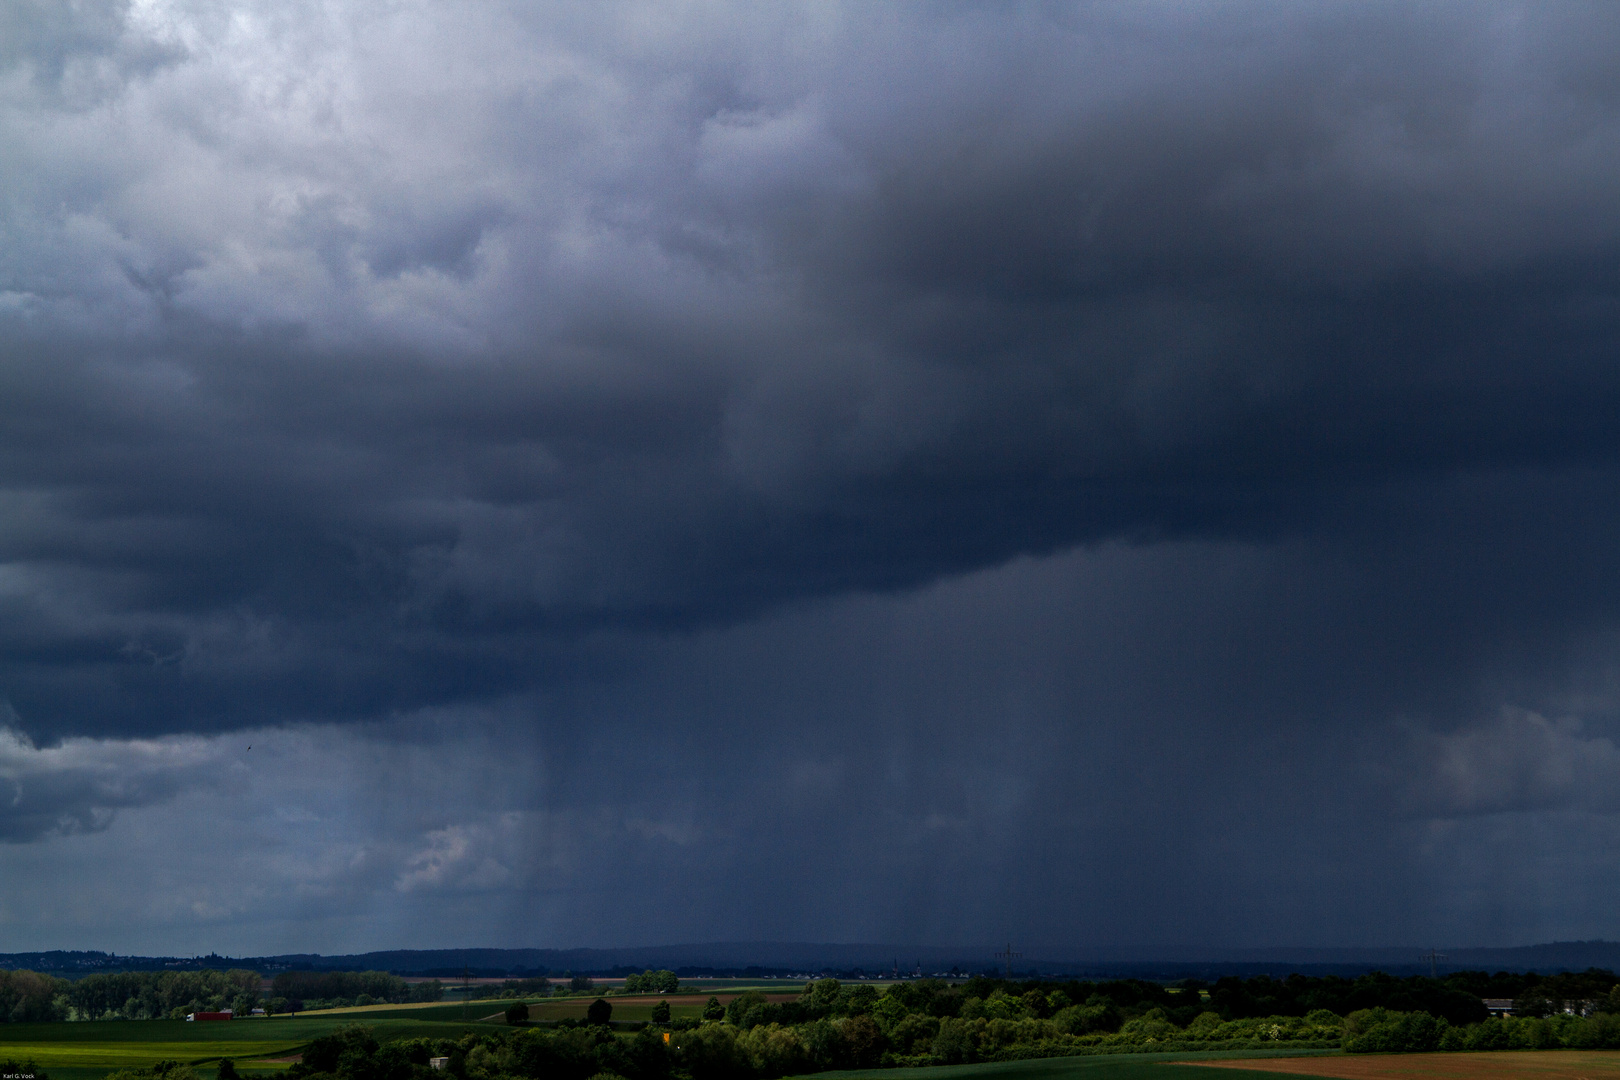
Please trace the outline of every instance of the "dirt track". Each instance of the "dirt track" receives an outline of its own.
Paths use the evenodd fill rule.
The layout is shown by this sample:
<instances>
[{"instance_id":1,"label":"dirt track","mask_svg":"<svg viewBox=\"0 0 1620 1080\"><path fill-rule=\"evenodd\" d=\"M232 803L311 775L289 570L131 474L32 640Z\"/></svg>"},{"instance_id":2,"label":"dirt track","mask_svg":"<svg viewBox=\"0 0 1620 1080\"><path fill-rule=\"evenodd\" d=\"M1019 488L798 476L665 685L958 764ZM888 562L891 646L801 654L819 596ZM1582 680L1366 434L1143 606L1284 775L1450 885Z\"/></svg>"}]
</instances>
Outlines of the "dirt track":
<instances>
[{"instance_id":1,"label":"dirt track","mask_svg":"<svg viewBox=\"0 0 1620 1080\"><path fill-rule=\"evenodd\" d=\"M1188 1066L1242 1069L1300 1076L1325 1077L1340 1080L1566 1080L1620 1080L1620 1051L1563 1051L1555 1050L1478 1053L1440 1053L1249 1059L1180 1063Z\"/></svg>"}]
</instances>

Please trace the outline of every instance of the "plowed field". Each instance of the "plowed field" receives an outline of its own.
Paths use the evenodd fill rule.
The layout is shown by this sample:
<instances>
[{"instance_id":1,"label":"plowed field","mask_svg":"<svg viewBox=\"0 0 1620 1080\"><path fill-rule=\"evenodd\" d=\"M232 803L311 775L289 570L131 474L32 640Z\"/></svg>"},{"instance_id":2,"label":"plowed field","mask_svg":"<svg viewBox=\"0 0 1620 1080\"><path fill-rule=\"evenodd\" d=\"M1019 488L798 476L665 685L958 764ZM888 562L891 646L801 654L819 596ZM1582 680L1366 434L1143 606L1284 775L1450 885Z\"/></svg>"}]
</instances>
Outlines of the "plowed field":
<instances>
[{"instance_id":1,"label":"plowed field","mask_svg":"<svg viewBox=\"0 0 1620 1080\"><path fill-rule=\"evenodd\" d=\"M1353 1055L1307 1058L1236 1059L1185 1064L1205 1068L1228 1068L1299 1076L1326 1077L1338 1080L1566 1080L1620 1080L1620 1051L1573 1051L1553 1050L1479 1053L1446 1053Z\"/></svg>"}]
</instances>

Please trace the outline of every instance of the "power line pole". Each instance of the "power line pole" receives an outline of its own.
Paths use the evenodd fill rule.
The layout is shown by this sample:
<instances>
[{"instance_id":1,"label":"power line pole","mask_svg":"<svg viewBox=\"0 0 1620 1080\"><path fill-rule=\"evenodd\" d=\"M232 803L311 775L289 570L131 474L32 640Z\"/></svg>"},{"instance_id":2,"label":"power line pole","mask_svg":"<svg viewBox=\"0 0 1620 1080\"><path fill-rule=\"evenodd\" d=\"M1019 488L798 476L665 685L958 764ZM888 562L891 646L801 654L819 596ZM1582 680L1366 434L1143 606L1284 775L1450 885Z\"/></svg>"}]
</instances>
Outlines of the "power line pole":
<instances>
[{"instance_id":1,"label":"power line pole","mask_svg":"<svg viewBox=\"0 0 1620 1080\"><path fill-rule=\"evenodd\" d=\"M1010 981L1012 977L1011 963L1014 958L1021 958L1022 953L1013 952L1010 941L1006 946L1004 951L996 953L995 957L1004 961L1006 978Z\"/></svg>"},{"instance_id":2,"label":"power line pole","mask_svg":"<svg viewBox=\"0 0 1620 1080\"><path fill-rule=\"evenodd\" d=\"M1429 951L1419 956L1419 960L1428 960L1431 970L1431 979L1437 979L1437 961L1447 959L1447 955L1440 953L1431 947Z\"/></svg>"}]
</instances>

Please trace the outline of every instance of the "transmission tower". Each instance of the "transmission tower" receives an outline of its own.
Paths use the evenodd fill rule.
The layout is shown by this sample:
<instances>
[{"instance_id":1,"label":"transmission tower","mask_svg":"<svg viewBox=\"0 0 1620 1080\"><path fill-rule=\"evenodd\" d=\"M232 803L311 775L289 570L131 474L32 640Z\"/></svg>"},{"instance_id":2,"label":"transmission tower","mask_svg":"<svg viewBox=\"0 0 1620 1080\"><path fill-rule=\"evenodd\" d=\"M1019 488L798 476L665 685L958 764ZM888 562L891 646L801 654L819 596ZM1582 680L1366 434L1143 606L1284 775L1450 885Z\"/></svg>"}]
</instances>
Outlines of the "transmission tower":
<instances>
[{"instance_id":1,"label":"transmission tower","mask_svg":"<svg viewBox=\"0 0 1620 1080\"><path fill-rule=\"evenodd\" d=\"M1006 978L1011 981L1012 975L1011 963L1013 959L1020 958L1022 954L1013 951L1010 941L1005 947L1004 951L995 954L996 958L1004 961Z\"/></svg>"},{"instance_id":2,"label":"transmission tower","mask_svg":"<svg viewBox=\"0 0 1620 1080\"><path fill-rule=\"evenodd\" d=\"M1432 948L1427 952L1420 955L1419 959L1428 961L1431 971L1431 979L1437 979L1437 962L1448 958L1446 954L1442 954Z\"/></svg>"}]
</instances>

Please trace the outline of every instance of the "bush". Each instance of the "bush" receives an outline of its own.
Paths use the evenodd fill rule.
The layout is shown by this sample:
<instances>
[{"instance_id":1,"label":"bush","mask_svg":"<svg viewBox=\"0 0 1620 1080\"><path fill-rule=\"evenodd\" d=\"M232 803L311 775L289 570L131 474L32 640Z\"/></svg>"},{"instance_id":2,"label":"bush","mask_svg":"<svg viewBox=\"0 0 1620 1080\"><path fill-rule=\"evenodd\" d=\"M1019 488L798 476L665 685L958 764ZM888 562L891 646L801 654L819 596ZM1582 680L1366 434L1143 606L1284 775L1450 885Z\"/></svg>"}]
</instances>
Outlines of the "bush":
<instances>
[{"instance_id":1,"label":"bush","mask_svg":"<svg viewBox=\"0 0 1620 1080\"><path fill-rule=\"evenodd\" d=\"M1342 1046L1347 1053L1389 1053L1430 1051L1438 1048L1449 1023L1423 1012L1401 1013L1378 1007L1354 1012L1346 1018Z\"/></svg>"},{"instance_id":2,"label":"bush","mask_svg":"<svg viewBox=\"0 0 1620 1080\"><path fill-rule=\"evenodd\" d=\"M1513 1041L1515 1048L1526 1049L1545 1049L1560 1046L1561 1042L1552 1023L1546 1019L1537 1017L1525 1019L1515 1025Z\"/></svg>"},{"instance_id":3,"label":"bush","mask_svg":"<svg viewBox=\"0 0 1620 1080\"><path fill-rule=\"evenodd\" d=\"M672 1039L679 1063L687 1073L698 1080L747 1080L752 1074L752 1064L745 1050L738 1046L736 1029L730 1026L716 1023L707 1023Z\"/></svg>"},{"instance_id":4,"label":"bush","mask_svg":"<svg viewBox=\"0 0 1620 1080\"><path fill-rule=\"evenodd\" d=\"M108 1074L103 1080L198 1080L197 1074L192 1067L173 1060L163 1060L146 1069L123 1069Z\"/></svg>"},{"instance_id":5,"label":"bush","mask_svg":"<svg viewBox=\"0 0 1620 1080\"><path fill-rule=\"evenodd\" d=\"M517 997L546 997L551 993L551 985L550 980L544 977L535 977L517 980L509 979L502 984L502 996Z\"/></svg>"},{"instance_id":6,"label":"bush","mask_svg":"<svg viewBox=\"0 0 1620 1080\"><path fill-rule=\"evenodd\" d=\"M347 1058L374 1056L378 1049L377 1041L369 1028L351 1024L327 1035L317 1037L307 1044L300 1062L293 1065L288 1073L295 1079L312 1074L337 1072L341 1061Z\"/></svg>"},{"instance_id":7,"label":"bush","mask_svg":"<svg viewBox=\"0 0 1620 1080\"><path fill-rule=\"evenodd\" d=\"M954 1065L974 1060L974 1046L967 1022L956 1018L947 1017L940 1020L939 1028L932 1045L934 1060L941 1064Z\"/></svg>"},{"instance_id":8,"label":"bush","mask_svg":"<svg viewBox=\"0 0 1620 1080\"><path fill-rule=\"evenodd\" d=\"M1620 1016L1604 1013L1584 1019L1571 1031L1567 1041L1571 1047L1581 1049L1607 1049L1620 1048Z\"/></svg>"},{"instance_id":9,"label":"bush","mask_svg":"<svg viewBox=\"0 0 1620 1080\"><path fill-rule=\"evenodd\" d=\"M777 1024L770 1024L755 1027L737 1038L737 1045L748 1057L754 1073L762 1077L778 1077L807 1071L811 1066L810 1058L797 1033L791 1028L785 1028Z\"/></svg>"}]
</instances>

